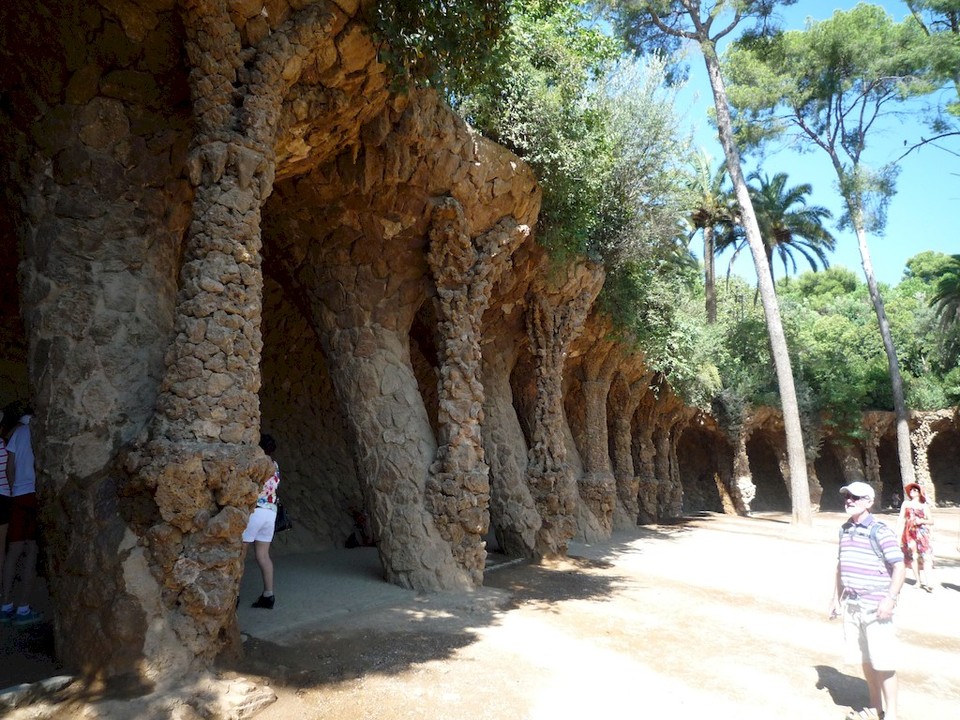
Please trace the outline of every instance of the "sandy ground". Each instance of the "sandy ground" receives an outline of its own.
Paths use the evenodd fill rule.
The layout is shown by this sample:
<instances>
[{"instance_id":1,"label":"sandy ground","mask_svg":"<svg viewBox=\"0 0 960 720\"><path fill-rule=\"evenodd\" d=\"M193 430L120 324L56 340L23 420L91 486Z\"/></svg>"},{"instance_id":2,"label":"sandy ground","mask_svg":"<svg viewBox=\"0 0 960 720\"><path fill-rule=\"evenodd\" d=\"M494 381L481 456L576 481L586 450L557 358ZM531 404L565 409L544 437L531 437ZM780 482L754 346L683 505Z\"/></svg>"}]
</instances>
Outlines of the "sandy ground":
<instances>
[{"instance_id":1,"label":"sandy ground","mask_svg":"<svg viewBox=\"0 0 960 720\"><path fill-rule=\"evenodd\" d=\"M223 679L244 678L273 689L279 699L255 715L258 720L352 720L417 718L555 720L598 717L741 718L843 718L850 708L863 706L868 696L858 665L843 662L841 626L825 617L835 565L837 530L844 517L833 512L816 515L813 529L791 527L788 516L772 513L743 518L711 514L624 534L603 545L572 544L569 558L540 565L505 564L488 571L486 587L474 593L423 596L387 585L377 578L376 553L366 550L278 558L278 604L273 612L246 608L256 594L256 569L248 568L239 620L245 632L245 658L220 664ZM902 644L900 720L949 720L960 717L960 509L937 513L935 590L931 595L909 584L904 589L897 615ZM115 703L109 712L70 715L77 717L125 717ZM39 716L25 708L13 712L17 719Z\"/></svg>"},{"instance_id":2,"label":"sandy ground","mask_svg":"<svg viewBox=\"0 0 960 720\"><path fill-rule=\"evenodd\" d=\"M486 588L474 596L410 597L406 603L344 615L320 628L272 639L248 638L246 659L235 669L270 683L280 698L257 716L266 720L391 718L552 719L615 716L656 716L678 718L839 718L868 700L859 666L843 663L841 625L826 619L836 555L836 535L842 514L818 514L812 531L791 527L787 516L772 514L743 518L710 515L673 525L641 530L600 546L572 545L570 559L538 566L515 565L489 571ZM901 717L908 720L960 718L960 557L957 534L960 512L939 513L937 589L930 595L911 585L904 588L898 614L903 646Z\"/></svg>"}]
</instances>

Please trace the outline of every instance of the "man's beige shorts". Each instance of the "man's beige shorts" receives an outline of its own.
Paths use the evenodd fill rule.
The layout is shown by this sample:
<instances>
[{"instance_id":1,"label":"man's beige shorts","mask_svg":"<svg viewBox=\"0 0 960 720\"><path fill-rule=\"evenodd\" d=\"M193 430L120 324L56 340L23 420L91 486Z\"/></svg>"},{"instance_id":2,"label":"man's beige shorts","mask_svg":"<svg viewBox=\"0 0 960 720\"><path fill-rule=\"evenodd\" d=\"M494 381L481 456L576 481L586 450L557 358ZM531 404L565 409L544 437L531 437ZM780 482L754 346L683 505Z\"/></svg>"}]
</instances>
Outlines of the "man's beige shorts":
<instances>
[{"instance_id":1,"label":"man's beige shorts","mask_svg":"<svg viewBox=\"0 0 960 720\"><path fill-rule=\"evenodd\" d=\"M893 619L878 620L875 609L864 612L857 603L847 603L844 608L843 617L844 634L846 649L846 660L851 663L861 662L870 664L876 671L892 671L896 669L899 654L895 628Z\"/></svg>"}]
</instances>

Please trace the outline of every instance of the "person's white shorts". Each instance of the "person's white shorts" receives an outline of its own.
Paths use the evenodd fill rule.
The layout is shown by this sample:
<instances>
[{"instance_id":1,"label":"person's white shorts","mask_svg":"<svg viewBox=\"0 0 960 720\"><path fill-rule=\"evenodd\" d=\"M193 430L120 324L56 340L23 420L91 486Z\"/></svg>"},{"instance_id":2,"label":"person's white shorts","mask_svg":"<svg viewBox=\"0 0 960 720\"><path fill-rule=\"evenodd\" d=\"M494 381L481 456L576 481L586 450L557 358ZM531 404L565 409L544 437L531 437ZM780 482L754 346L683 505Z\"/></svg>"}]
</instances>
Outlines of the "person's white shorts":
<instances>
[{"instance_id":1,"label":"person's white shorts","mask_svg":"<svg viewBox=\"0 0 960 720\"><path fill-rule=\"evenodd\" d=\"M250 517L247 526L242 535L243 542L249 543L254 541L265 542L271 542L274 536L274 531L276 519L276 511L263 507L256 507Z\"/></svg>"},{"instance_id":2,"label":"person's white shorts","mask_svg":"<svg viewBox=\"0 0 960 720\"><path fill-rule=\"evenodd\" d=\"M844 635L846 647L846 660L851 663L868 663L877 671L895 671L899 655L895 627L893 619L877 620L876 611L864 611L855 603L848 603L844 609Z\"/></svg>"}]
</instances>

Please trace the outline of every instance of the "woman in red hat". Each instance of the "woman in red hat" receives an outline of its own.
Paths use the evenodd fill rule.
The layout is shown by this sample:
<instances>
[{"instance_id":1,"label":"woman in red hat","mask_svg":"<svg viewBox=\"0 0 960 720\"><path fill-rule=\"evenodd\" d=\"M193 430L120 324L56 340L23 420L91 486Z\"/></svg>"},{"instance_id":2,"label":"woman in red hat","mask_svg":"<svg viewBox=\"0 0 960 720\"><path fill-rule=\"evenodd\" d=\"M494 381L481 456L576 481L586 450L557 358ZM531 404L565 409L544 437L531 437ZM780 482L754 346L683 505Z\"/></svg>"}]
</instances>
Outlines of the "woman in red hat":
<instances>
[{"instance_id":1,"label":"woman in red hat","mask_svg":"<svg viewBox=\"0 0 960 720\"><path fill-rule=\"evenodd\" d=\"M932 514L921 486L917 483L909 483L904 489L906 498L901 506L898 524L901 536L901 545L907 569L912 568L917 584L927 592L932 592L933 588L927 581L927 573L933 569L933 557L930 528L933 524Z\"/></svg>"}]
</instances>

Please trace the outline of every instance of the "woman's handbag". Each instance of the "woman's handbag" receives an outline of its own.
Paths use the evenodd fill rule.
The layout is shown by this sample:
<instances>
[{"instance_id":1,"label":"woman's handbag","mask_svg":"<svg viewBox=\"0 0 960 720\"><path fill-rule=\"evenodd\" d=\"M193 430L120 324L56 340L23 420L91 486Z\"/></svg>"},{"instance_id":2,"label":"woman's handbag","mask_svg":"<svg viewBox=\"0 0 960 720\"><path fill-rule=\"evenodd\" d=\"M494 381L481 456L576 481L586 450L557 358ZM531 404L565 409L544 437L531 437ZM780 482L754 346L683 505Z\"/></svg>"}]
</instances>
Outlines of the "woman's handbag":
<instances>
[{"instance_id":1,"label":"woman's handbag","mask_svg":"<svg viewBox=\"0 0 960 720\"><path fill-rule=\"evenodd\" d=\"M282 502L278 502L275 523L275 533L293 529L293 523Z\"/></svg>"}]
</instances>

